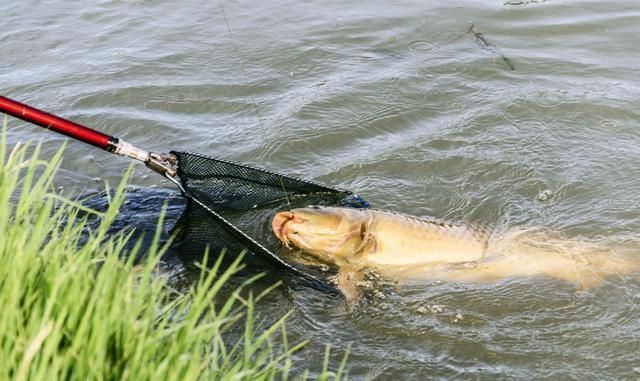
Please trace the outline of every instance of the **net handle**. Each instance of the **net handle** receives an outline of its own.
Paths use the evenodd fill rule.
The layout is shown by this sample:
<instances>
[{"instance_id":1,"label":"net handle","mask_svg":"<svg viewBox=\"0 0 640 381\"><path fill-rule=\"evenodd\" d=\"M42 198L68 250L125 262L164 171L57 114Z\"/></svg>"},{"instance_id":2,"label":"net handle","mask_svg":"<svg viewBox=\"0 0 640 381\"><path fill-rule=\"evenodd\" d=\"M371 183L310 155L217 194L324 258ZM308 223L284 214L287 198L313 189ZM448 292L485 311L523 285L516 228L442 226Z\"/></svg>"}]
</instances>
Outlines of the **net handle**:
<instances>
[{"instance_id":1,"label":"net handle","mask_svg":"<svg viewBox=\"0 0 640 381\"><path fill-rule=\"evenodd\" d=\"M99 148L112 153L144 162L151 169L167 177L174 177L176 173L176 164L174 155L153 153L143 150L121 139L95 130L80 124L60 117L4 96L0 95L0 112L4 113L25 121L56 132Z\"/></svg>"},{"instance_id":2,"label":"net handle","mask_svg":"<svg viewBox=\"0 0 640 381\"><path fill-rule=\"evenodd\" d=\"M39 126L59 133L89 144L110 152L114 152L117 146L119 139L105 134L82 125L62 118L0 95L0 111L17 118Z\"/></svg>"}]
</instances>

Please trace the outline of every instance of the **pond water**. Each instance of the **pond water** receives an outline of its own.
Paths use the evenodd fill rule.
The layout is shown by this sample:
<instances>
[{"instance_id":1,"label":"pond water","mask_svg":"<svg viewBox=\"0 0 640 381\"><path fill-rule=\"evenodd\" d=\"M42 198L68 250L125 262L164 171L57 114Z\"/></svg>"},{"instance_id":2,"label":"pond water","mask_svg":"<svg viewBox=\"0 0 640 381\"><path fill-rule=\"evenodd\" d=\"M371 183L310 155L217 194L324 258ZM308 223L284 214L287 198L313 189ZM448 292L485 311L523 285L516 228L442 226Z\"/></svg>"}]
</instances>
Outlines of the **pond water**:
<instances>
[{"instance_id":1,"label":"pond water","mask_svg":"<svg viewBox=\"0 0 640 381\"><path fill-rule=\"evenodd\" d=\"M189 150L292 174L356 192L377 207L418 215L508 227L542 226L574 239L596 239L621 247L632 247L640 238L640 38L640 8L635 0L441 1L293 1L113 0L74 2L23 0L0 3L3 27L0 31L0 93L122 138L150 151ZM350 347L348 368L351 379L476 379L480 380L519 379L640 379L640 276L635 273L608 277L601 286L584 290L557 279L515 278L490 283L426 282L385 289L385 299L347 307L344 301L304 287L274 292L260 304L259 313L272 320L293 309L287 329L293 340L310 339L310 346L297 354L299 368L320 369L325 344L331 344L333 368ZM59 184L72 194L85 193L119 181L129 162L80 143L68 142ZM45 156L57 150L65 138L10 119L9 143L43 139ZM152 192L175 190L171 184L138 164L131 182Z\"/></svg>"}]
</instances>

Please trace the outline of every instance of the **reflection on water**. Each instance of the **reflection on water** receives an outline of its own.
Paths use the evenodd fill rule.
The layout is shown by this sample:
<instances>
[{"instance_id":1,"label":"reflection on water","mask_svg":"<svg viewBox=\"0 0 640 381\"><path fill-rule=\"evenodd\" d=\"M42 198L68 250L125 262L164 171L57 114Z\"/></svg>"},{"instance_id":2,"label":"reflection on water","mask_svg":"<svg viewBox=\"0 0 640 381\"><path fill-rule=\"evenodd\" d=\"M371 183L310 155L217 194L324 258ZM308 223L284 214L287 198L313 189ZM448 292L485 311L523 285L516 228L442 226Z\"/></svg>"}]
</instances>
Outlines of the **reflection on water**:
<instances>
[{"instance_id":1,"label":"reflection on water","mask_svg":"<svg viewBox=\"0 0 640 381\"><path fill-rule=\"evenodd\" d=\"M149 150L185 149L270 168L355 191L380 208L459 221L476 221L504 228L542 226L573 240L593 239L627 249L637 242L639 227L637 192L640 186L639 84L638 11L635 1L529 1L369 2L321 0L310 4L285 0L222 2L238 49L224 23L219 2L187 0L180 3L110 0L75 3L30 1L0 3L4 28L0 32L0 92L120 137ZM421 282L383 289L386 298L366 300L349 310L342 301L289 280L281 291L272 293L261 305L263 316L278 316L293 308L288 331L297 339L309 338L312 344L298 355L306 367L317 367L326 343L333 345L335 365L350 346L350 373L354 379L529 379L631 379L639 377L640 329L640 280L632 273L608 276L600 286L581 291L561 280L524 277L479 284L467 282ZM101 188L103 179L116 184L129 162L80 144L69 143L60 183L69 192L81 193ZM45 153L53 153L65 139L12 120L9 133L10 144L30 139L45 139ZM171 184L138 166L134 184L171 190Z\"/></svg>"}]
</instances>

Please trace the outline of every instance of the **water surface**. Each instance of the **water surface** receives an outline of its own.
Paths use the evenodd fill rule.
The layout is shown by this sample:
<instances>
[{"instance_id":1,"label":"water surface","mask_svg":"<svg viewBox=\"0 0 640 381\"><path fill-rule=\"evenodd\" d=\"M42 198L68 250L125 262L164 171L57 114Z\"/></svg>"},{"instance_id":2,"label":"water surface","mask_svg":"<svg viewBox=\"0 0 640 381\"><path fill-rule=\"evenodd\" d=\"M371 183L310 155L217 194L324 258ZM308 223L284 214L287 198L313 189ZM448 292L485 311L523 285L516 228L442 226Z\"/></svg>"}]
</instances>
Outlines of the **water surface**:
<instances>
[{"instance_id":1,"label":"water surface","mask_svg":"<svg viewBox=\"0 0 640 381\"><path fill-rule=\"evenodd\" d=\"M316 1L310 4L286 0L250 1L98 1L70 2L26 0L0 3L3 27L0 31L0 93L68 117L151 150L189 150L266 167L355 191L379 208L462 221L475 221L504 227L543 226L575 239L600 239L624 248L640 238L638 190L640 186L640 39L640 9L635 1L401 1ZM273 293L260 307L262 315L274 318L293 308L288 330L294 340L309 339L312 344L298 354L302 368L319 369L325 343L334 347L334 367L350 347L349 371L352 379L635 379L640 377L640 280L633 274L609 277L601 287L580 291L573 285L550 279L511 279L489 284L429 282L384 288L386 299L362 303L349 310L343 301L303 287ZM82 193L118 182L130 162L78 143L68 143L59 184L71 192ZM50 156L66 139L11 119L8 141L45 140L44 153ZM139 164L132 182L138 186L172 189L171 185Z\"/></svg>"}]
</instances>

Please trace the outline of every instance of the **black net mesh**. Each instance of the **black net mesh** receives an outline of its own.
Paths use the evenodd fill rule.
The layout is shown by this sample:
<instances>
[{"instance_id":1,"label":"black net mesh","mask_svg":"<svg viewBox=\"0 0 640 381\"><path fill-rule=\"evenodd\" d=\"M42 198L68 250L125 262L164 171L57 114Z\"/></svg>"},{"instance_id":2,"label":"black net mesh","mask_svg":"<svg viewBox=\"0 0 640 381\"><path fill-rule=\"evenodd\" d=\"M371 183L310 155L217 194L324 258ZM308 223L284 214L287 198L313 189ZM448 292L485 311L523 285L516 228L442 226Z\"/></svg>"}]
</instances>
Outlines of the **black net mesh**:
<instances>
[{"instance_id":1,"label":"black net mesh","mask_svg":"<svg viewBox=\"0 0 640 381\"><path fill-rule=\"evenodd\" d=\"M199 256L208 248L211 254L220 253L224 248L230 255L235 255L246 249L251 255L267 260L302 274L308 275L314 270L289 263L281 259L284 250L271 231L271 219L277 211L312 205L367 207L366 202L350 192L240 164L226 161L191 152L171 152L178 157L178 174L188 203L184 213L176 225L181 254Z\"/></svg>"}]
</instances>

